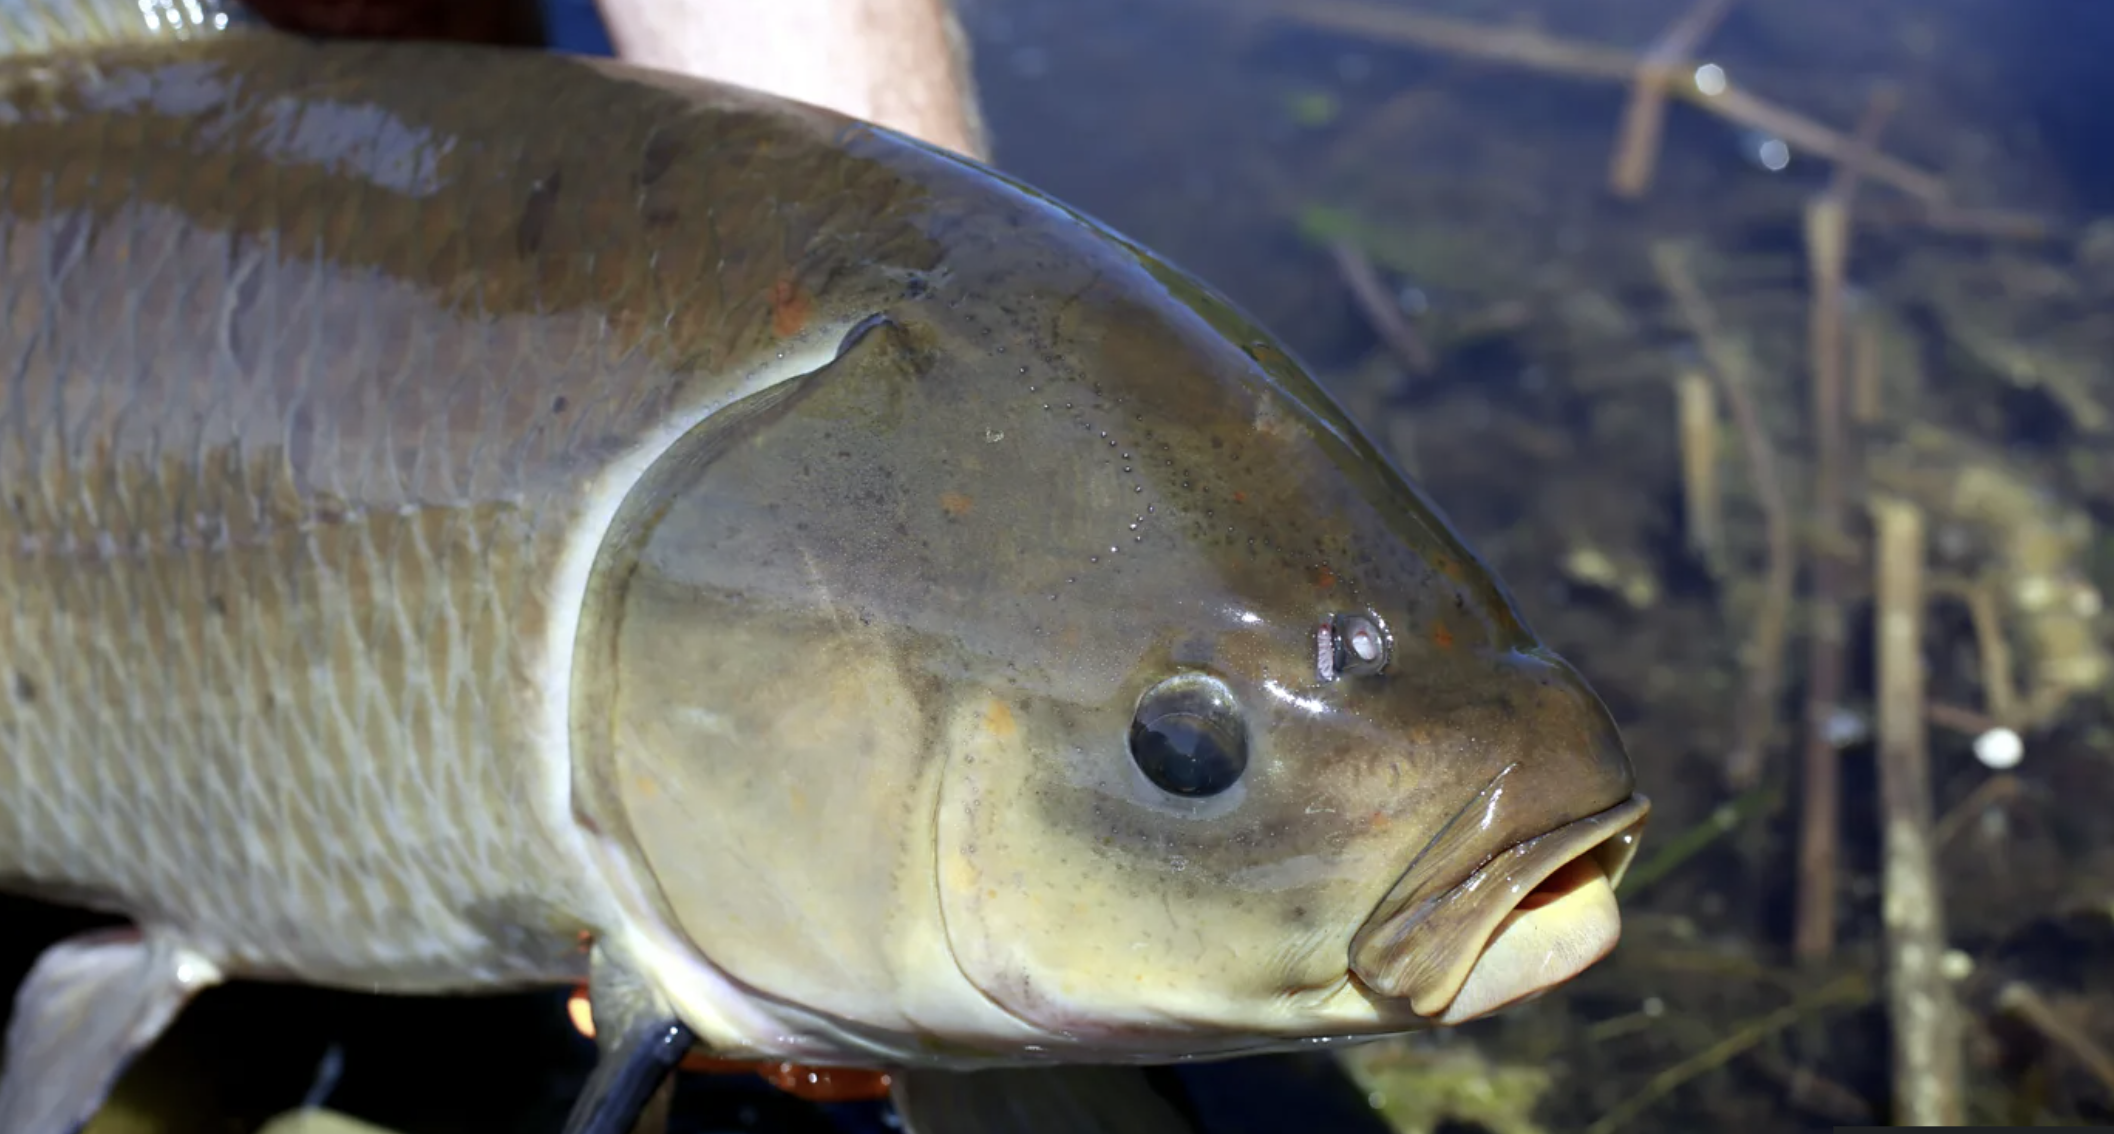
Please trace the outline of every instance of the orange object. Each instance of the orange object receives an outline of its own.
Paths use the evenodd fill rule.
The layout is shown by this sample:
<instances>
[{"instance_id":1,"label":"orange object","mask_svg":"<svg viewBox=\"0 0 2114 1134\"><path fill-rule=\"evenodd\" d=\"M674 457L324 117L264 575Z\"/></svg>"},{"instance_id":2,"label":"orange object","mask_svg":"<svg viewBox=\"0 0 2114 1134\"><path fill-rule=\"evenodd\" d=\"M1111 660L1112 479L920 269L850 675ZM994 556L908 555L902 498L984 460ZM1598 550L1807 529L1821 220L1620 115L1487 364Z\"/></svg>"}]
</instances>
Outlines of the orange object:
<instances>
[{"instance_id":1,"label":"orange object","mask_svg":"<svg viewBox=\"0 0 2114 1134\"><path fill-rule=\"evenodd\" d=\"M813 1066L783 1061L752 1061L720 1059L692 1051L678 1065L681 1071L703 1074L755 1074L782 1091L811 1102L875 1101L888 1098L893 1080L888 1072L869 1068L845 1068ZM584 985L575 989L567 1000L567 1013L575 1029L590 1039L595 1035L587 989Z\"/></svg>"}]
</instances>

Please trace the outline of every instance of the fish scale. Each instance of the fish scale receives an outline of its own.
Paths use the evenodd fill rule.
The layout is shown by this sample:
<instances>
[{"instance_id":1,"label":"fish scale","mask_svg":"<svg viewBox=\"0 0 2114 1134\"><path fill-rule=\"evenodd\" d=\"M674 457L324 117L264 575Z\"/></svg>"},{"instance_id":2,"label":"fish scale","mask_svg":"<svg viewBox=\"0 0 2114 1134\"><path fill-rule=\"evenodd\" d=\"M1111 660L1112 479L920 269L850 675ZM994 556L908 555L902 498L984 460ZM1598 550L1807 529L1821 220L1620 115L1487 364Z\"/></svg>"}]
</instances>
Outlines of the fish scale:
<instances>
[{"instance_id":1,"label":"fish scale","mask_svg":"<svg viewBox=\"0 0 2114 1134\"><path fill-rule=\"evenodd\" d=\"M4 307L35 333L11 361L0 479L37 488L29 512L8 514L0 653L38 694L0 704L0 726L10 738L0 772L0 869L182 927L189 942L228 967L406 989L562 974L574 924L520 955L465 912L520 901L588 908L548 864L572 859L556 816L536 814L548 772L533 764L542 578L566 534L563 514L546 518L524 552L514 537L537 524L510 479L504 386L491 365L368 375L386 352L408 363L419 350L381 351L378 312L410 339L466 338L455 353L483 362L489 321L426 314L419 301L317 255L282 256L154 205L64 209L33 219L72 184L89 200L127 200L170 169L126 167L92 137L80 141L75 164L0 172L0 199L11 201ZM219 283L231 262L259 275L254 295L282 306L252 355L232 351L217 333L242 313L216 309L243 293ZM384 395L298 428L303 406L353 382ZM268 217L288 231L329 231L336 207L294 195L306 213ZM450 417L497 441L461 450ZM374 830L373 840L321 840L318 831ZM311 340L279 342L270 327L307 328ZM526 361L531 339L499 361Z\"/></svg>"}]
</instances>

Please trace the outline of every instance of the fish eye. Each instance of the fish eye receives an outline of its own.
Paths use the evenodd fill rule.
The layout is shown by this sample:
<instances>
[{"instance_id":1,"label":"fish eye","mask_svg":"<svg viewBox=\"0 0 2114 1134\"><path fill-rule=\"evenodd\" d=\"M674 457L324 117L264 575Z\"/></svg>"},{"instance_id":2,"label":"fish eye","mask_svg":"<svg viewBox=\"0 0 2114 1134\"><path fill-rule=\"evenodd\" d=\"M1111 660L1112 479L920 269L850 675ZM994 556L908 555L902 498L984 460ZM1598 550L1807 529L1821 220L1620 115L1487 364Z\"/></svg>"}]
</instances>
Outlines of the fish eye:
<instances>
[{"instance_id":1,"label":"fish eye","mask_svg":"<svg viewBox=\"0 0 2114 1134\"><path fill-rule=\"evenodd\" d=\"M1129 749L1136 767L1159 789L1173 795L1194 798L1216 796L1238 784L1248 764L1246 729L1238 704L1223 683L1202 675L1184 674L1159 683L1140 698L1129 734Z\"/></svg>"},{"instance_id":2,"label":"fish eye","mask_svg":"<svg viewBox=\"0 0 2114 1134\"><path fill-rule=\"evenodd\" d=\"M1325 682L1345 676L1370 676L1384 671L1391 657L1391 641L1385 625L1375 616L1363 613L1339 613L1322 624L1316 634L1316 656L1318 676Z\"/></svg>"}]
</instances>

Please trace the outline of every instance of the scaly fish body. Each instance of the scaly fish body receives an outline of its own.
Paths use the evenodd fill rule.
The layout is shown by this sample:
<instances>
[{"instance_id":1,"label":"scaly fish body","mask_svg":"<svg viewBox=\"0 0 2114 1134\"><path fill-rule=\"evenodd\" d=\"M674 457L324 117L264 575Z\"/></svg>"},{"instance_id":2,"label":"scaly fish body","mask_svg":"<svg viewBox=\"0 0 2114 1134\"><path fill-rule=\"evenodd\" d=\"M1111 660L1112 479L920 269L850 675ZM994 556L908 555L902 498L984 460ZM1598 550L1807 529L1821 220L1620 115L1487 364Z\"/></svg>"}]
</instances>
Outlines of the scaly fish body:
<instances>
[{"instance_id":1,"label":"scaly fish body","mask_svg":"<svg viewBox=\"0 0 2114 1134\"><path fill-rule=\"evenodd\" d=\"M0 308L7 310L0 509L0 652L13 672L0 709L0 879L81 895L180 932L190 946L232 970L413 991L580 973L579 935L607 905L571 811L564 698L587 566L616 500L643 462L732 396L812 365L843 333L834 309L897 288L882 266L849 281L816 252L855 258L895 179L844 157L832 122L677 95L556 57L423 59L418 51L235 36L208 49L7 65L0 114ZM484 135L490 91L516 87L562 106L602 109L597 130ZM844 191L807 202L775 201L770 186L838 177ZM663 240L704 223L742 244Z\"/></svg>"},{"instance_id":2,"label":"scaly fish body","mask_svg":"<svg viewBox=\"0 0 2114 1134\"><path fill-rule=\"evenodd\" d=\"M1228 1055L1468 1019L1570 976L1614 943L1612 891L1645 810L1608 717L1577 675L1537 645L1472 554L1298 368L1225 303L1116 235L976 166L815 109L610 63L465 48L314 42L255 31L0 56L0 809L0 885L124 913L142 935L62 943L31 974L11 1025L0 1125L25 1134L66 1131L196 987L251 976L416 994L592 979L605 1049L676 1017L725 1055L937 1068ZM928 1131L994 1122L944 1076L912 1077L904 1105Z\"/></svg>"}]
</instances>

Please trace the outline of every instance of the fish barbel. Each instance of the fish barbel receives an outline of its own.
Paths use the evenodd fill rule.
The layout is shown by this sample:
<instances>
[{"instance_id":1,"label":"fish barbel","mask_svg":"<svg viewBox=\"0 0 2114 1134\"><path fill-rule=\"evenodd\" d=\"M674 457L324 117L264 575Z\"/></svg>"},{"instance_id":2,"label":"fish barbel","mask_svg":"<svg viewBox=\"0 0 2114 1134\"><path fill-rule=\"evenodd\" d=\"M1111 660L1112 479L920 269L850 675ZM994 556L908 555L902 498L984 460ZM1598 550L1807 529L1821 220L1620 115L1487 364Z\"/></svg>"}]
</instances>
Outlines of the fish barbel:
<instances>
[{"instance_id":1,"label":"fish barbel","mask_svg":"<svg viewBox=\"0 0 2114 1134\"><path fill-rule=\"evenodd\" d=\"M122 1068L200 988L244 978L422 995L589 982L606 1066L663 1021L678 1021L717 1057L889 1068L914 1130L1053 1130L1101 1121L1053 1100L1064 1082L1114 1084L1127 1064L1238 1055L1457 1024L1563 983L1615 945L1617 882L1647 813L1614 723L1579 674L1543 646L1446 521L1271 338L1218 296L1124 237L983 166L813 107L614 62L460 45L318 41L245 25L221 5L0 0L0 230L0 888L107 910L137 927L52 946L17 993L0 1084L0 1132L65 1134L91 1115Z\"/></svg>"}]
</instances>

